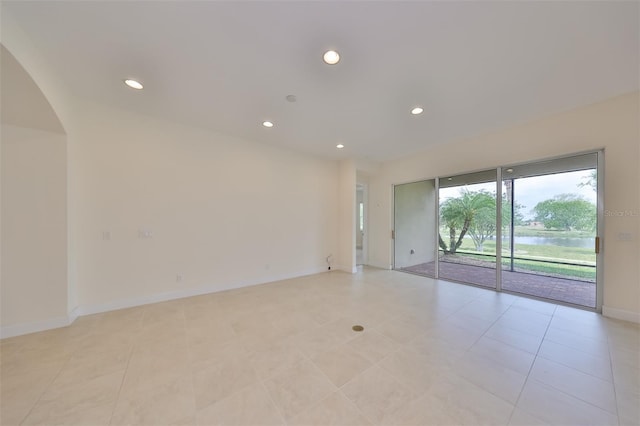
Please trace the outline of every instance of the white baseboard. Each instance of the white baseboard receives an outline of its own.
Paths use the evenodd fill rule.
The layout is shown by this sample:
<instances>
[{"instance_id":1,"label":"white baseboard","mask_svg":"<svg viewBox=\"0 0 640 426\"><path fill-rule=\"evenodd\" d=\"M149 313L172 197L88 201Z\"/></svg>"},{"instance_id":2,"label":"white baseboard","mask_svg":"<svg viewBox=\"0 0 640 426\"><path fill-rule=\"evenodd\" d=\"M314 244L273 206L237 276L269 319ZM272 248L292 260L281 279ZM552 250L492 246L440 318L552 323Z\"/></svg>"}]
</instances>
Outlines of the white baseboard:
<instances>
[{"instance_id":1,"label":"white baseboard","mask_svg":"<svg viewBox=\"0 0 640 426\"><path fill-rule=\"evenodd\" d=\"M220 285L210 285L187 289L161 293L129 299L119 300L105 303L89 305L81 305L77 310L79 316L89 315L116 310L173 300L230 290L257 285L258 285L326 272L323 266L312 269L289 274L275 275L269 277L264 280L250 280Z\"/></svg>"},{"instance_id":2,"label":"white baseboard","mask_svg":"<svg viewBox=\"0 0 640 426\"><path fill-rule=\"evenodd\" d=\"M282 275L273 275L260 280L252 280L240 281L223 285L212 285L148 295L130 299L126 299L91 305L81 305L70 311L67 317L63 317L29 323L25 323L0 327L0 339L38 332L67 326L71 324L80 316L88 315L139 306L166 301L213 293L290 279L327 272L326 266L319 266L315 268ZM332 270L341 270L348 273L356 273L358 268L342 268L337 264Z\"/></svg>"},{"instance_id":3,"label":"white baseboard","mask_svg":"<svg viewBox=\"0 0 640 426\"><path fill-rule=\"evenodd\" d=\"M335 265L334 267L333 265L331 270L333 270L340 271L352 274L355 273L357 273L357 268L356 266L352 267L350 267L339 265Z\"/></svg>"},{"instance_id":4,"label":"white baseboard","mask_svg":"<svg viewBox=\"0 0 640 426\"><path fill-rule=\"evenodd\" d=\"M389 270L393 270L393 269L392 265L385 264L381 264L373 261L368 261L370 262L365 263L365 266L371 267L379 269Z\"/></svg>"},{"instance_id":5,"label":"white baseboard","mask_svg":"<svg viewBox=\"0 0 640 426\"><path fill-rule=\"evenodd\" d=\"M201 295L235 289L244 287L246 285L238 284L239 285L207 286L190 289L167 292L161 293L129 299L118 300L99 304L83 305L79 307L79 315L82 316L106 312L134 307L173 300ZM256 283L252 285L262 284Z\"/></svg>"},{"instance_id":6,"label":"white baseboard","mask_svg":"<svg viewBox=\"0 0 640 426\"><path fill-rule=\"evenodd\" d=\"M99 304L78 306L68 313L67 317L62 317L28 323L24 323L0 327L0 339L18 336L67 326L71 324L80 316L88 315L160 302L207 294L263 284L327 272L326 268L323 266L294 273L270 276L263 280L253 280L241 281L225 285L210 285L201 287L162 293L135 298L115 301Z\"/></svg>"},{"instance_id":7,"label":"white baseboard","mask_svg":"<svg viewBox=\"0 0 640 426\"><path fill-rule=\"evenodd\" d=\"M636 312L602 306L602 315L606 317L627 321L635 323L640 323L640 313Z\"/></svg>"},{"instance_id":8,"label":"white baseboard","mask_svg":"<svg viewBox=\"0 0 640 426\"><path fill-rule=\"evenodd\" d=\"M80 315L79 314L79 308L77 305L75 308L71 310L68 314L69 325L73 323Z\"/></svg>"},{"instance_id":9,"label":"white baseboard","mask_svg":"<svg viewBox=\"0 0 640 426\"><path fill-rule=\"evenodd\" d=\"M80 316L88 315L155 303L207 294L274 282L327 272L326 268L323 266L294 273L270 276L263 280L253 280L241 281L225 285L211 285L195 288L168 292L134 298L91 305L81 305L75 308L65 317L57 318L35 322L18 324L0 327L0 339L18 336L67 326L71 324Z\"/></svg>"},{"instance_id":10,"label":"white baseboard","mask_svg":"<svg viewBox=\"0 0 640 426\"><path fill-rule=\"evenodd\" d=\"M374 263L370 263L369 266L370 266L381 269L388 270L393 270L393 265L383 264Z\"/></svg>"},{"instance_id":11,"label":"white baseboard","mask_svg":"<svg viewBox=\"0 0 640 426\"><path fill-rule=\"evenodd\" d=\"M77 318L68 316L66 317L61 317L38 321L5 326L0 327L0 339L3 339L28 334L64 327L68 326Z\"/></svg>"}]
</instances>

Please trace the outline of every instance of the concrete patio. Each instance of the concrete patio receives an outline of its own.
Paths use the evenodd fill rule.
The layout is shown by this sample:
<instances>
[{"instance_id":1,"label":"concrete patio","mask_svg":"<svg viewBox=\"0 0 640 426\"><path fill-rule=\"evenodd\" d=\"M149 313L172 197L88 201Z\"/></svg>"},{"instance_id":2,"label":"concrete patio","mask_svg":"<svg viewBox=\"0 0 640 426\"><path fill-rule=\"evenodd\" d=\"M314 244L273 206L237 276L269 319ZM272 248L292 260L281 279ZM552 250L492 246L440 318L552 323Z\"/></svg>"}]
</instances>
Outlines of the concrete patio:
<instances>
[{"instance_id":1,"label":"concrete patio","mask_svg":"<svg viewBox=\"0 0 640 426\"><path fill-rule=\"evenodd\" d=\"M592 308L596 307L596 284L592 282L520 272L502 270L502 288L505 290ZM439 279L468 283L491 288L496 288L496 270L490 267L447 262L442 260L439 265ZM402 271L431 277L435 276L435 262L429 262L397 269Z\"/></svg>"}]
</instances>

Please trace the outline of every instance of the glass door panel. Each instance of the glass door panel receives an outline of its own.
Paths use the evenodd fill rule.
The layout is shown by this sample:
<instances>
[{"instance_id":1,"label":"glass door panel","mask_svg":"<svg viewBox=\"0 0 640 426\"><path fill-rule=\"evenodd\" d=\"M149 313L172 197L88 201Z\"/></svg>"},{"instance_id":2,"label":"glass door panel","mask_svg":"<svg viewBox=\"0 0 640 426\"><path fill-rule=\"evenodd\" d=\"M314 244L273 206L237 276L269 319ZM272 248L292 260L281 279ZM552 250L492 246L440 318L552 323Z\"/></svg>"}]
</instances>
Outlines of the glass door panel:
<instances>
[{"instance_id":1,"label":"glass door panel","mask_svg":"<svg viewBox=\"0 0 640 426\"><path fill-rule=\"evenodd\" d=\"M436 199L435 180L427 180L418 182L398 185L394 186L394 200L395 216L394 231L395 235L394 246L394 269L431 277L435 277L436 244Z\"/></svg>"},{"instance_id":2,"label":"glass door panel","mask_svg":"<svg viewBox=\"0 0 640 426\"><path fill-rule=\"evenodd\" d=\"M442 178L439 181L439 278L473 284L496 289L496 248L497 222L496 187L497 169Z\"/></svg>"},{"instance_id":3,"label":"glass door panel","mask_svg":"<svg viewBox=\"0 0 640 426\"><path fill-rule=\"evenodd\" d=\"M597 167L598 153L589 154L511 167L502 168L503 188L503 198L514 207L505 214L503 233L502 289L534 296L592 308L596 308L596 262L595 241L597 226Z\"/></svg>"}]
</instances>

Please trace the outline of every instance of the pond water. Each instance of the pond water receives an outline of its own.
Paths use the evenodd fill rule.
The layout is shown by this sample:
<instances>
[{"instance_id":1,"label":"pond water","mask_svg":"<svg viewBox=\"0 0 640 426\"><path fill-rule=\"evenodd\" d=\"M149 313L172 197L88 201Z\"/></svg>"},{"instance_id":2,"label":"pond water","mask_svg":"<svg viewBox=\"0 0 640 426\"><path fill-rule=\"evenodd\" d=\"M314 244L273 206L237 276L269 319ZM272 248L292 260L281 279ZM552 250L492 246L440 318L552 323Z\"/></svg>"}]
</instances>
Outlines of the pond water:
<instances>
[{"instance_id":1,"label":"pond water","mask_svg":"<svg viewBox=\"0 0 640 426\"><path fill-rule=\"evenodd\" d=\"M515 236L514 241L516 246L519 244L542 245L550 245L564 247L593 248L594 246L594 237L587 238L585 237L573 237L569 238L557 237L544 237L522 236ZM508 237L503 237L503 241L508 241Z\"/></svg>"}]
</instances>

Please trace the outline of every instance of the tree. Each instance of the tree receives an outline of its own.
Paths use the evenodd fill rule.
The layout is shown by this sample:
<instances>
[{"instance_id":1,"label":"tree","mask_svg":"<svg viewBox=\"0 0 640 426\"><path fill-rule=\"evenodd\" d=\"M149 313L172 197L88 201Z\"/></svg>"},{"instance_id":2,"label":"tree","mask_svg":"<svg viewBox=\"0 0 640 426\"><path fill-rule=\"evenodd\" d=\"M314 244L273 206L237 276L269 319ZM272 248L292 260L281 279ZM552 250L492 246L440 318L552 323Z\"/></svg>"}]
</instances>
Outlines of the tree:
<instances>
[{"instance_id":1,"label":"tree","mask_svg":"<svg viewBox=\"0 0 640 426\"><path fill-rule=\"evenodd\" d=\"M466 231L464 224L464 217L465 213L459 198L450 198L443 202L440 208L441 223L449 230L449 235L450 243L448 247L439 232L439 247L447 254L455 254L456 251L462 243L462 240ZM463 228L458 239L456 241L456 234L458 229Z\"/></svg>"},{"instance_id":2,"label":"tree","mask_svg":"<svg viewBox=\"0 0 640 426\"><path fill-rule=\"evenodd\" d=\"M588 177L584 177L583 179L584 181L578 184L578 187L590 187L595 191L597 192L597 170L593 169L590 173Z\"/></svg>"},{"instance_id":3,"label":"tree","mask_svg":"<svg viewBox=\"0 0 640 426\"><path fill-rule=\"evenodd\" d=\"M502 225L503 231L511 225L511 208L513 193L514 179L505 179L503 183L505 190L502 196L502 207L503 211L502 216ZM524 207L521 203L514 202L513 225L524 225L524 216L522 212Z\"/></svg>"},{"instance_id":4,"label":"tree","mask_svg":"<svg viewBox=\"0 0 640 426\"><path fill-rule=\"evenodd\" d=\"M515 226L524 225L525 221L524 215L521 210L525 207L520 203L515 202L514 207L514 221L513 225Z\"/></svg>"},{"instance_id":5,"label":"tree","mask_svg":"<svg viewBox=\"0 0 640 426\"><path fill-rule=\"evenodd\" d=\"M519 203L515 203L514 205L513 226L523 225L525 223L525 219L522 210L525 207ZM502 211L503 209L502 220L502 225L504 231L509 228L511 224L511 207L509 204L505 204L505 201L503 197Z\"/></svg>"},{"instance_id":6,"label":"tree","mask_svg":"<svg viewBox=\"0 0 640 426\"><path fill-rule=\"evenodd\" d=\"M551 199L540 202L534 207L535 220L542 222L545 228L549 229L572 230L594 230L596 226L596 207L594 204L580 196L572 194L560 194Z\"/></svg>"},{"instance_id":7,"label":"tree","mask_svg":"<svg viewBox=\"0 0 640 426\"><path fill-rule=\"evenodd\" d=\"M485 241L495 235L496 229L496 202L494 194L484 191L480 191L475 193L477 209L470 224L468 232L474 243L476 251L483 252L483 245Z\"/></svg>"},{"instance_id":8,"label":"tree","mask_svg":"<svg viewBox=\"0 0 640 426\"><path fill-rule=\"evenodd\" d=\"M457 250L462 244L464 238L471 226L474 219L482 209L491 208L491 201L493 197L485 191L472 192L472 191L463 190L460 197L447 199L440 207L441 222L449 231L449 244L447 245L439 233L439 247L447 254L455 254ZM493 210L495 213L495 201L493 201Z\"/></svg>"}]
</instances>

